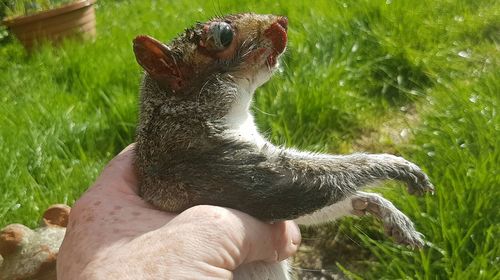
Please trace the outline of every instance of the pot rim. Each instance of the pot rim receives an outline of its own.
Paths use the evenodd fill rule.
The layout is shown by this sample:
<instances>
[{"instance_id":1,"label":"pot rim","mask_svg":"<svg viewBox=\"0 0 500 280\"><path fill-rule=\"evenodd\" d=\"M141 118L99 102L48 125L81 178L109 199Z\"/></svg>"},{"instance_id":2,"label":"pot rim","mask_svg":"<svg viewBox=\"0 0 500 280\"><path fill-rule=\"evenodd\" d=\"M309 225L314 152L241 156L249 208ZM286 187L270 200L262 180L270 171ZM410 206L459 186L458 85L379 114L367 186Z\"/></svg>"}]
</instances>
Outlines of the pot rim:
<instances>
[{"instance_id":1,"label":"pot rim","mask_svg":"<svg viewBox=\"0 0 500 280\"><path fill-rule=\"evenodd\" d=\"M8 27L17 25L21 25L51 17L66 13L83 8L93 5L97 0L78 0L71 3L64 5L60 7L44 11L38 12L34 14L25 16L21 16L11 17L6 19L1 22Z\"/></svg>"}]
</instances>

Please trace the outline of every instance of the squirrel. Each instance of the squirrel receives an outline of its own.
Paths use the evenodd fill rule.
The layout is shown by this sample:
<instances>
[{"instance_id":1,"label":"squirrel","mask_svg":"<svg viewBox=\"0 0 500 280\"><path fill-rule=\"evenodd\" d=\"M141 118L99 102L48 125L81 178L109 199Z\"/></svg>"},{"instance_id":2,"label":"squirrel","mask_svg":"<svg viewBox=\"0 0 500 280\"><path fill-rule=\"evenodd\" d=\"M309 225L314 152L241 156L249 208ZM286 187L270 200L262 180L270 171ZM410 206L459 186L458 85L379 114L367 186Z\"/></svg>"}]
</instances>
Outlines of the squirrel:
<instances>
[{"instance_id":1,"label":"squirrel","mask_svg":"<svg viewBox=\"0 0 500 280\"><path fill-rule=\"evenodd\" d=\"M344 216L371 214L382 220L387 233L400 243L420 248L424 243L421 234L415 230L412 222L389 201L378 194L359 191L368 185L387 179L399 180L407 184L410 194L421 194L435 191L427 175L416 165L400 157L387 154L366 154L334 155L305 152L273 145L259 133L249 108L256 89L270 79L278 66L280 57L286 50L288 19L283 16L243 13L214 18L204 23L197 23L167 45L144 34L133 39L133 48L137 62L145 71L141 84L139 122L136 134L135 162L140 180L140 195L147 201L161 210L172 212L180 212L194 205L207 204L238 209L264 221L294 220L301 225L311 225L334 220ZM234 279L291 279L286 262L278 264L258 263L243 266L234 272Z\"/></svg>"}]
</instances>

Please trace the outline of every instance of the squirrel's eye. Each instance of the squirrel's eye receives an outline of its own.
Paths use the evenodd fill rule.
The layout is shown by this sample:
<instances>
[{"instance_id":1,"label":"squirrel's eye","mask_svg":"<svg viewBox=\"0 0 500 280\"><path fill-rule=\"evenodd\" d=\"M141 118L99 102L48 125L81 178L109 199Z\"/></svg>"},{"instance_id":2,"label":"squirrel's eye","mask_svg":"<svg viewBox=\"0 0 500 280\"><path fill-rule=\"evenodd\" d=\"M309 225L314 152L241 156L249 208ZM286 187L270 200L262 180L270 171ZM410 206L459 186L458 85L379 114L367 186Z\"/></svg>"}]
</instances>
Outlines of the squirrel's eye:
<instances>
[{"instance_id":1,"label":"squirrel's eye","mask_svg":"<svg viewBox=\"0 0 500 280\"><path fill-rule=\"evenodd\" d=\"M231 44L233 37L233 31L229 23L223 22L218 22L213 24L212 24L210 28L211 30L215 45L217 48L222 49L227 47Z\"/></svg>"}]
</instances>

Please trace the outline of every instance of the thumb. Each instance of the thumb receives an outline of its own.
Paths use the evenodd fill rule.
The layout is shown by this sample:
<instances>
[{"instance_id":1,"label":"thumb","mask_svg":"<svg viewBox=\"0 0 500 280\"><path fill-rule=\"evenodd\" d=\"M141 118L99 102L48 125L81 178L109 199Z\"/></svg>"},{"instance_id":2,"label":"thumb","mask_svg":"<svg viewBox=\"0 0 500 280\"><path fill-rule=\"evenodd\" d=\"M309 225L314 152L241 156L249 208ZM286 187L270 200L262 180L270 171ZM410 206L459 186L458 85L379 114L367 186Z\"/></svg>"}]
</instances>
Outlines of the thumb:
<instances>
[{"instance_id":1,"label":"thumb","mask_svg":"<svg viewBox=\"0 0 500 280\"><path fill-rule=\"evenodd\" d=\"M247 248L246 257L242 259L242 263L248 263L256 261L276 262L284 260L291 256L296 252L301 241L301 236L299 228L295 222L291 221L284 221L271 224L261 224L248 233L246 242L248 243L246 247Z\"/></svg>"},{"instance_id":2,"label":"thumb","mask_svg":"<svg viewBox=\"0 0 500 280\"><path fill-rule=\"evenodd\" d=\"M205 205L199 205L186 210L173 219L166 228L175 229L177 238L181 238L183 242L174 242L179 251L196 253L195 258L212 266L232 271L242 264L258 261L277 262L286 259L295 253L301 241L300 229L293 221L270 223L263 222L247 214L234 209ZM168 234L163 238L172 241L171 231L163 231Z\"/></svg>"}]
</instances>

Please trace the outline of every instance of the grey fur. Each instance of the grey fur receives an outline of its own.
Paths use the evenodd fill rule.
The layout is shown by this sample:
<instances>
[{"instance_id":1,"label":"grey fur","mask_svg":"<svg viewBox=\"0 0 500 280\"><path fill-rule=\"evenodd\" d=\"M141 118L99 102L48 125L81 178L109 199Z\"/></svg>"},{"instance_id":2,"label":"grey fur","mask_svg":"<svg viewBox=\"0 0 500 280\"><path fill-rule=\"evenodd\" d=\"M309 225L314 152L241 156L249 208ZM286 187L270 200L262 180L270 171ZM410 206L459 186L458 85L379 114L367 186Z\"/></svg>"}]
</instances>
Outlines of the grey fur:
<instances>
[{"instance_id":1,"label":"grey fur","mask_svg":"<svg viewBox=\"0 0 500 280\"><path fill-rule=\"evenodd\" d=\"M298 218L352 197L361 197L358 190L382 180L398 180L407 184L410 193L420 194L433 190L432 184L418 166L400 157L384 154L327 155L303 152L276 146L264 141L263 145L239 136L226 118L241 100L250 100L255 88L270 78L273 68L265 58L252 64L246 61L260 49L269 50L265 55L277 55L271 41L265 39L266 28L279 21L283 25L283 18L269 15L240 14L214 20L225 20L238 27L241 34L246 34L229 58L219 59L217 52L200 46L200 40L211 40L204 37L204 24L200 23L175 40L168 46L159 48L166 54L162 61L171 66L165 71L174 75L177 80L157 81L146 71L141 88L140 122L137 131L136 159L140 180L140 194L144 199L163 210L177 212L198 204L209 204L229 207L241 210L263 220L272 221ZM393 229L415 235L415 231L410 221L389 202L381 197L365 195L364 199L381 204L381 219ZM143 43L135 49L140 64L150 65L151 61L145 51L150 45ZM411 243L422 243L416 236L402 236ZM168 88L169 82L178 81L179 86L175 91ZM282 38L283 33L277 32L273 38ZM148 40L143 37L138 40L138 44ZM242 87L242 82L247 84L246 91ZM153 58L158 56L157 48Z\"/></svg>"},{"instance_id":2,"label":"grey fur","mask_svg":"<svg viewBox=\"0 0 500 280\"><path fill-rule=\"evenodd\" d=\"M397 242L414 246L423 246L422 235L415 230L411 221L388 201L379 195L360 192L364 187L382 180L398 180L407 184L410 193L419 194L435 190L428 178L418 166L400 157L384 154L331 155L302 152L273 145L262 138L255 129L252 117L246 112L254 90L269 79L275 67L276 58L283 50L283 44L286 40L286 18L269 15L240 14L197 24L166 46L144 36L136 38L134 48L138 61L146 70L141 86L140 117L138 129L135 162L140 180L140 195L147 201L164 211L179 212L195 205L209 204L234 208L266 221L293 219L302 224L312 224L330 221L352 214L363 215L369 213L382 220L388 234L394 237ZM256 262L241 266L234 273L235 279L290 279L287 263L274 264ZM235 36L231 55L220 58L218 49L204 31L214 21L225 21L239 31ZM250 137L237 128L242 121L245 129L250 129Z\"/></svg>"},{"instance_id":3,"label":"grey fur","mask_svg":"<svg viewBox=\"0 0 500 280\"><path fill-rule=\"evenodd\" d=\"M162 94L160 88L146 75L142 89L141 119L137 140L137 165L140 171L142 196L157 207L169 211L181 211L194 205L209 204L235 208L265 220L278 220L291 219L310 213L341 200L366 186L381 180L392 179L399 180L407 184L410 192L422 193L433 189L426 175L414 164L396 156L383 154L330 155L306 153L274 146L268 143L262 148L253 143L238 139L228 132L222 119L228 112L238 93L237 87L228 75L216 75L212 77L195 97L187 97L179 102L175 95ZM160 101L151 96L163 96Z\"/></svg>"}]
</instances>

